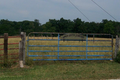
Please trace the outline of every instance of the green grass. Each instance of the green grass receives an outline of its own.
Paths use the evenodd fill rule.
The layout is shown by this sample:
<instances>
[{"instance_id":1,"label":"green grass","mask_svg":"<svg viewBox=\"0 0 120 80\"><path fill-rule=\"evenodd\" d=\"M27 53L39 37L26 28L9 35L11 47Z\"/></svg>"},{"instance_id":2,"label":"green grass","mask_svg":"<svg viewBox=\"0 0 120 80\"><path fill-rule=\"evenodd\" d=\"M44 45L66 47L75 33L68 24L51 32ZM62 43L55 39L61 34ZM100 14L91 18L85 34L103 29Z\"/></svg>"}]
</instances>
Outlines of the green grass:
<instances>
[{"instance_id":1,"label":"green grass","mask_svg":"<svg viewBox=\"0 0 120 80\"><path fill-rule=\"evenodd\" d=\"M22 68L0 68L0 80L28 80L26 79L31 80L77 80L84 79L88 80L99 79L115 79L120 78L120 64L114 62L106 61L66 61L64 62L60 61L56 62L50 61L52 62L40 62L36 64L35 64L29 68L25 68L21 69Z\"/></svg>"}]
</instances>

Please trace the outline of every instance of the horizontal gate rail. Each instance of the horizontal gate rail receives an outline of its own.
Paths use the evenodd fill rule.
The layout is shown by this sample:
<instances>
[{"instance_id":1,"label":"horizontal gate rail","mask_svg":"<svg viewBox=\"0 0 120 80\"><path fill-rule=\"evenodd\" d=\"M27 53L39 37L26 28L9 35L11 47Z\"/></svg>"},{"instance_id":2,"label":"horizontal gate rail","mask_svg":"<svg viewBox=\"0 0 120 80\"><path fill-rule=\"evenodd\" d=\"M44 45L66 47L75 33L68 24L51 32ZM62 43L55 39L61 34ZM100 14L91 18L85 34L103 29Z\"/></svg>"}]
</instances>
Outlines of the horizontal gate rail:
<instances>
[{"instance_id":1,"label":"horizontal gate rail","mask_svg":"<svg viewBox=\"0 0 120 80\"><path fill-rule=\"evenodd\" d=\"M33 50L29 50L29 52L85 52L87 51L72 51L74 50L70 51L59 51L61 50L57 51L51 51L47 50L41 51ZM112 52L112 49L111 51L107 50L103 50L99 51L101 50L91 51L93 50L89 51L89 49L87 52Z\"/></svg>"},{"instance_id":2,"label":"horizontal gate rail","mask_svg":"<svg viewBox=\"0 0 120 80\"><path fill-rule=\"evenodd\" d=\"M27 41L31 40L35 40L48 41L58 41L58 39L30 39ZM90 41L108 41L106 42L110 41L111 43L111 40L87 40ZM81 41L87 41L85 40L78 40ZM60 39L59 41L64 41ZM71 39L70 38L70 40L71 40ZM67 40L66 39L66 41L67 41Z\"/></svg>"},{"instance_id":3,"label":"horizontal gate rail","mask_svg":"<svg viewBox=\"0 0 120 80\"><path fill-rule=\"evenodd\" d=\"M62 61L70 61L83 60L109 60L111 59L101 58L103 59L99 58L95 58L97 59L33 59L33 61L47 61L45 60L50 61L59 61L57 60Z\"/></svg>"},{"instance_id":4,"label":"horizontal gate rail","mask_svg":"<svg viewBox=\"0 0 120 80\"><path fill-rule=\"evenodd\" d=\"M47 57L57 57L58 55L29 55L29 57L44 57L42 56ZM60 55L58 56L61 57L85 57L86 55ZM93 56L91 57L102 56L113 56L111 55L88 55L86 56Z\"/></svg>"},{"instance_id":5,"label":"horizontal gate rail","mask_svg":"<svg viewBox=\"0 0 120 80\"><path fill-rule=\"evenodd\" d=\"M51 32L32 32L27 35L34 34L72 34L70 33L63 33ZM111 34L98 33L75 33L76 34L81 34L85 35L83 34L87 35L85 34L92 35L110 35L111 37ZM73 33L73 34L74 34L74 33Z\"/></svg>"},{"instance_id":6,"label":"horizontal gate rail","mask_svg":"<svg viewBox=\"0 0 120 80\"><path fill-rule=\"evenodd\" d=\"M29 47L58 47L59 46L52 45L29 45ZM74 45L59 45L60 48L61 47L86 47L86 46L82 46ZM87 46L88 47L112 47L110 46Z\"/></svg>"}]
</instances>

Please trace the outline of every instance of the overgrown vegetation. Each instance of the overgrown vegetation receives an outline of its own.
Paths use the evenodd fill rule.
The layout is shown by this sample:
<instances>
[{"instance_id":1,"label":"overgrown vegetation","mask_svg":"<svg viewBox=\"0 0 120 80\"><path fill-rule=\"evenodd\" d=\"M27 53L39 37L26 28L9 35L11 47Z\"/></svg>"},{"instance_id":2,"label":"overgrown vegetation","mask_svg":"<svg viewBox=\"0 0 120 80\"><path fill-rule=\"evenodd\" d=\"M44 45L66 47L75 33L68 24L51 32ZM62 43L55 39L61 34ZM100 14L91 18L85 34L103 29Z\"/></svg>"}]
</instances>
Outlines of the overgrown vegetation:
<instances>
[{"instance_id":1,"label":"overgrown vegetation","mask_svg":"<svg viewBox=\"0 0 120 80\"><path fill-rule=\"evenodd\" d=\"M115 59L116 62L120 63L120 50L117 54L116 58Z\"/></svg>"},{"instance_id":2,"label":"overgrown vegetation","mask_svg":"<svg viewBox=\"0 0 120 80\"><path fill-rule=\"evenodd\" d=\"M60 20L53 19L49 19L49 21L44 24L42 24L38 21L40 20L35 19L34 21L29 21L27 20L19 22L14 21L4 20L5 19L0 20L0 35L3 35L5 33L9 33L9 35L19 35L21 31L26 32L27 34L31 32L57 32L72 33L106 33L110 34L115 35L120 33L120 22L110 21L112 20L107 20L105 19L100 22L101 23L93 22L88 22L82 21L82 20L78 18L73 20L73 21L62 18L60 18Z\"/></svg>"}]
</instances>

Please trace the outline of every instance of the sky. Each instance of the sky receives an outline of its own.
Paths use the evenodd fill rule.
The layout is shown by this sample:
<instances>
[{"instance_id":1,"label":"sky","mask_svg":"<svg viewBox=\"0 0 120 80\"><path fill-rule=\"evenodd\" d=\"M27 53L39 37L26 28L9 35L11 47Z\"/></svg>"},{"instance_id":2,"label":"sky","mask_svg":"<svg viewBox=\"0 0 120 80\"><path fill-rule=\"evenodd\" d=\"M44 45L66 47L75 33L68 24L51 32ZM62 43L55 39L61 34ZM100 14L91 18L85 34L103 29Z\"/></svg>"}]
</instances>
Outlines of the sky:
<instances>
[{"instance_id":1,"label":"sky","mask_svg":"<svg viewBox=\"0 0 120 80\"><path fill-rule=\"evenodd\" d=\"M109 15L94 3L90 0L69 0L79 9L78 11L74 6L67 0L0 0L0 20L3 19L7 19L11 21L22 21L26 20L33 21L36 19L38 19L41 24L44 24L50 20L48 19L54 19L59 20L61 18L73 20L77 18L79 18L83 21L88 22L100 22L104 19L115 21L116 21L120 22L120 0L93 0L93 2L94 1L110 14L111 15ZM79 11L80 10L82 12L83 14L82 14ZM83 16L83 15L84 14L86 16ZM113 16L114 18L110 17Z\"/></svg>"}]
</instances>

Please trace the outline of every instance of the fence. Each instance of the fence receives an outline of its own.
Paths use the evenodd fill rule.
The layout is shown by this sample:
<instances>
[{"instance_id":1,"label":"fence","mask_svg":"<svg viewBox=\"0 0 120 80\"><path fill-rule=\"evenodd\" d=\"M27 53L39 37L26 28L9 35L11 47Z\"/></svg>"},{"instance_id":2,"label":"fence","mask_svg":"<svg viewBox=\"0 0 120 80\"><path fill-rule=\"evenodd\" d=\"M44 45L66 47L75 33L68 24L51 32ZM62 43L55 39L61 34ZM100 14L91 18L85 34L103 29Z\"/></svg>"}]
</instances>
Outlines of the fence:
<instances>
[{"instance_id":1,"label":"fence","mask_svg":"<svg viewBox=\"0 0 120 80\"><path fill-rule=\"evenodd\" d=\"M1 36L0 39L1 44L0 45L0 63L8 64L9 63L18 62L19 60L19 44L20 36L8 36L8 33L4 33L4 36Z\"/></svg>"},{"instance_id":2,"label":"fence","mask_svg":"<svg viewBox=\"0 0 120 80\"><path fill-rule=\"evenodd\" d=\"M112 60L113 58L113 36L109 34L93 34L85 33L87 34L75 33L58 33L40 32L31 32L33 33L29 33L27 41L27 57L28 55L30 60L31 59L35 61L38 60Z\"/></svg>"}]
</instances>

